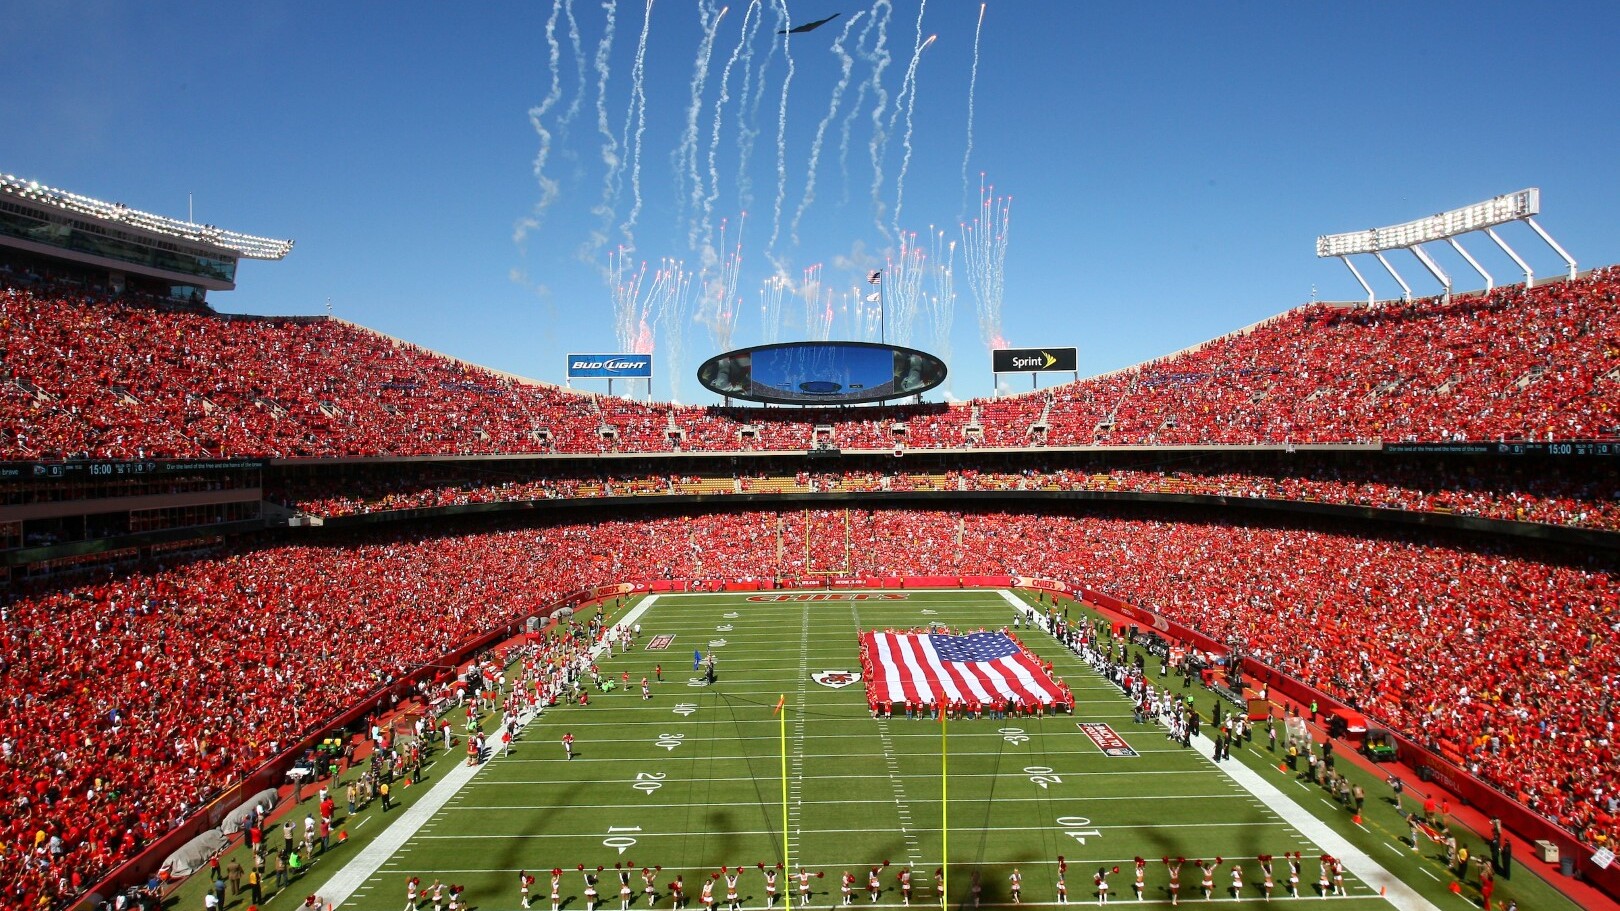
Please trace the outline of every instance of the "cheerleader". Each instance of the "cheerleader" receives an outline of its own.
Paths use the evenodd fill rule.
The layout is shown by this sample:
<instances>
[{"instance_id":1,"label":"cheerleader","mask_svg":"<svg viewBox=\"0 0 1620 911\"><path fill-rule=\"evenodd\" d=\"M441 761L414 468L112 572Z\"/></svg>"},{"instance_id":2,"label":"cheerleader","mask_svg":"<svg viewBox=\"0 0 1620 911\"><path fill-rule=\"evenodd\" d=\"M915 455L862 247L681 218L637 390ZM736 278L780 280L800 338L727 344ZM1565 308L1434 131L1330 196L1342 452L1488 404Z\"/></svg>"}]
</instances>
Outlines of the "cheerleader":
<instances>
[{"instance_id":1,"label":"cheerleader","mask_svg":"<svg viewBox=\"0 0 1620 911\"><path fill-rule=\"evenodd\" d=\"M765 883L767 895L767 909L773 908L777 897L778 884L777 881L777 871L771 867L766 867L764 870Z\"/></svg>"},{"instance_id":2,"label":"cheerleader","mask_svg":"<svg viewBox=\"0 0 1620 911\"><path fill-rule=\"evenodd\" d=\"M801 906L808 906L811 895L810 874L801 867L797 871L798 890L801 902Z\"/></svg>"},{"instance_id":3,"label":"cheerleader","mask_svg":"<svg viewBox=\"0 0 1620 911\"><path fill-rule=\"evenodd\" d=\"M881 884L879 876L879 867L872 867L869 873L868 880L868 889L871 902L876 903L881 892Z\"/></svg>"},{"instance_id":4,"label":"cheerleader","mask_svg":"<svg viewBox=\"0 0 1620 911\"><path fill-rule=\"evenodd\" d=\"M560 911L560 890L562 877L560 869L553 869L551 877L551 887L550 896L552 907L552 911Z\"/></svg>"},{"instance_id":5,"label":"cheerleader","mask_svg":"<svg viewBox=\"0 0 1620 911\"><path fill-rule=\"evenodd\" d=\"M1012 902L1015 904L1021 903L1021 872L1015 867L1009 877Z\"/></svg>"},{"instance_id":6,"label":"cheerleader","mask_svg":"<svg viewBox=\"0 0 1620 911\"><path fill-rule=\"evenodd\" d=\"M848 905L852 903L852 892L855 881L854 875L847 870L842 874L841 885L843 904Z\"/></svg>"},{"instance_id":7,"label":"cheerleader","mask_svg":"<svg viewBox=\"0 0 1620 911\"><path fill-rule=\"evenodd\" d=\"M1180 875L1184 859L1178 857L1173 864L1165 857L1164 862L1168 868L1169 878L1168 888L1170 893L1172 906L1179 904Z\"/></svg>"},{"instance_id":8,"label":"cheerleader","mask_svg":"<svg viewBox=\"0 0 1620 911\"><path fill-rule=\"evenodd\" d=\"M1241 898L1244 884L1241 865L1234 863L1231 872L1231 889L1234 901Z\"/></svg>"},{"instance_id":9,"label":"cheerleader","mask_svg":"<svg viewBox=\"0 0 1620 911\"><path fill-rule=\"evenodd\" d=\"M1109 890L1107 882L1107 872L1106 868L1099 866L1097 872L1094 876L1094 884L1098 898L1098 904L1102 905L1107 903Z\"/></svg>"},{"instance_id":10,"label":"cheerleader","mask_svg":"<svg viewBox=\"0 0 1620 911\"><path fill-rule=\"evenodd\" d=\"M585 887L584 893L586 901L586 911L594 911L598 896L597 883L597 877L590 873L584 873Z\"/></svg>"},{"instance_id":11,"label":"cheerleader","mask_svg":"<svg viewBox=\"0 0 1620 911\"><path fill-rule=\"evenodd\" d=\"M1213 893L1214 872L1219 864L1215 863L1206 864L1200 860L1195 862L1202 870L1201 886L1205 899L1208 900L1212 899Z\"/></svg>"},{"instance_id":12,"label":"cheerleader","mask_svg":"<svg viewBox=\"0 0 1620 911\"><path fill-rule=\"evenodd\" d=\"M461 911L461 897L462 887L457 885L452 884L448 890L448 911Z\"/></svg>"},{"instance_id":13,"label":"cheerleader","mask_svg":"<svg viewBox=\"0 0 1620 911\"><path fill-rule=\"evenodd\" d=\"M530 907L529 890L534 878L528 875L526 871L520 871L520 884L521 906L526 909Z\"/></svg>"},{"instance_id":14,"label":"cheerleader","mask_svg":"<svg viewBox=\"0 0 1620 911\"><path fill-rule=\"evenodd\" d=\"M674 880L670 885L672 902L672 907L680 911L685 908L684 882L682 877L678 874Z\"/></svg>"},{"instance_id":15,"label":"cheerleader","mask_svg":"<svg viewBox=\"0 0 1620 911\"><path fill-rule=\"evenodd\" d=\"M619 892L621 901L621 911L628 911L633 895L631 884L630 871L625 869L619 870L620 888Z\"/></svg>"},{"instance_id":16,"label":"cheerleader","mask_svg":"<svg viewBox=\"0 0 1620 911\"><path fill-rule=\"evenodd\" d=\"M441 911L443 906L445 886L441 881L435 880L432 886L432 901L433 911Z\"/></svg>"},{"instance_id":17,"label":"cheerleader","mask_svg":"<svg viewBox=\"0 0 1620 911\"><path fill-rule=\"evenodd\" d=\"M1068 903L1065 875L1059 871L1056 881L1056 891L1057 901L1060 905Z\"/></svg>"},{"instance_id":18,"label":"cheerleader","mask_svg":"<svg viewBox=\"0 0 1620 911\"><path fill-rule=\"evenodd\" d=\"M972 875L970 887L974 908L980 907L982 896L982 880L980 871L975 869Z\"/></svg>"},{"instance_id":19,"label":"cheerleader","mask_svg":"<svg viewBox=\"0 0 1620 911\"><path fill-rule=\"evenodd\" d=\"M1289 869L1288 888L1291 897L1298 898L1299 894L1300 872L1301 865L1298 851L1294 855L1288 858Z\"/></svg>"},{"instance_id":20,"label":"cheerleader","mask_svg":"<svg viewBox=\"0 0 1620 911\"><path fill-rule=\"evenodd\" d=\"M942 867L936 869L934 876L935 894L938 899L943 903L945 899L945 887L944 872Z\"/></svg>"},{"instance_id":21,"label":"cheerleader","mask_svg":"<svg viewBox=\"0 0 1620 911\"><path fill-rule=\"evenodd\" d=\"M417 907L419 878L412 877L407 879L407 902L404 911L414 911Z\"/></svg>"},{"instance_id":22,"label":"cheerleader","mask_svg":"<svg viewBox=\"0 0 1620 911\"><path fill-rule=\"evenodd\" d=\"M1319 889L1320 898L1326 899L1330 893L1331 889L1330 883L1331 869L1331 858L1325 855L1320 858Z\"/></svg>"},{"instance_id":23,"label":"cheerleader","mask_svg":"<svg viewBox=\"0 0 1620 911\"><path fill-rule=\"evenodd\" d=\"M701 892L701 903L705 911L714 911L715 901L713 892L714 890L714 879L712 876L710 880L704 880Z\"/></svg>"},{"instance_id":24,"label":"cheerleader","mask_svg":"<svg viewBox=\"0 0 1620 911\"><path fill-rule=\"evenodd\" d=\"M1259 858L1262 875L1262 889L1265 900L1269 901L1274 888L1274 879L1271 855L1263 855Z\"/></svg>"},{"instance_id":25,"label":"cheerleader","mask_svg":"<svg viewBox=\"0 0 1620 911\"><path fill-rule=\"evenodd\" d=\"M899 884L901 889L902 897L902 902L904 906L909 906L912 886L911 879L911 870L909 868L902 868L898 875Z\"/></svg>"},{"instance_id":26,"label":"cheerleader","mask_svg":"<svg viewBox=\"0 0 1620 911\"><path fill-rule=\"evenodd\" d=\"M643 868L641 874L644 885L643 892L646 897L647 905L649 909L655 905L657 897L656 884L656 871L651 868Z\"/></svg>"},{"instance_id":27,"label":"cheerleader","mask_svg":"<svg viewBox=\"0 0 1620 911\"><path fill-rule=\"evenodd\" d=\"M738 883L740 876L740 868L725 874L728 907L729 911L742 911L738 895Z\"/></svg>"},{"instance_id":28,"label":"cheerleader","mask_svg":"<svg viewBox=\"0 0 1620 911\"><path fill-rule=\"evenodd\" d=\"M1145 880L1146 862L1144 858L1137 856L1135 860L1134 878L1133 887L1137 901L1143 901L1145 893Z\"/></svg>"},{"instance_id":29,"label":"cheerleader","mask_svg":"<svg viewBox=\"0 0 1620 911\"><path fill-rule=\"evenodd\" d=\"M1336 858L1332 858L1331 862L1333 885L1333 890L1335 895L1344 896L1347 894L1344 886L1344 868L1342 862Z\"/></svg>"}]
</instances>

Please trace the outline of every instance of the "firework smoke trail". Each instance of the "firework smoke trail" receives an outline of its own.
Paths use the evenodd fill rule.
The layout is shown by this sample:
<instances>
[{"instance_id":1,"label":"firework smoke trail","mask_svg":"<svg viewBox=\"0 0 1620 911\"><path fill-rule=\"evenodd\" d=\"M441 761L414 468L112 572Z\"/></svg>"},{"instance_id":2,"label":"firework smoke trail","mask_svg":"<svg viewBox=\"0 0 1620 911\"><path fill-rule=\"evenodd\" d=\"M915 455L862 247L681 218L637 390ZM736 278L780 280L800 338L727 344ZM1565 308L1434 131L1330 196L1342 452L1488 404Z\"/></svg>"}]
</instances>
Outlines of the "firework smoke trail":
<instances>
[{"instance_id":1,"label":"firework smoke trail","mask_svg":"<svg viewBox=\"0 0 1620 911\"><path fill-rule=\"evenodd\" d=\"M712 266L718 257L713 244L712 219L714 204L719 194L719 175L717 161L725 106L729 99L729 88L732 69L742 55L745 48L749 48L749 58L744 58L744 73L748 72L752 37L758 30L761 18L761 0L751 0L745 11L738 43L733 49L721 75L719 94L716 101L708 154L709 190L703 201L701 231L703 235L702 262L704 267ZM693 239L689 245L697 247Z\"/></svg>"},{"instance_id":2,"label":"firework smoke trail","mask_svg":"<svg viewBox=\"0 0 1620 911\"><path fill-rule=\"evenodd\" d=\"M761 308L764 343L775 343L780 339L782 326L782 303L792 284L784 274L773 274L764 281L761 291Z\"/></svg>"},{"instance_id":3,"label":"firework smoke trail","mask_svg":"<svg viewBox=\"0 0 1620 911\"><path fill-rule=\"evenodd\" d=\"M698 128L698 117L701 110L703 91L708 75L710 59L719 23L729 8L716 9L713 0L704 0L699 5L699 18L704 34L695 59L693 75L690 83L691 99L681 140L673 156L676 181L676 199L678 207L686 202L684 181L689 179L692 185L690 194L691 214L689 221L689 246L695 247L699 228L696 216L703 197L703 182L698 170L697 148Z\"/></svg>"},{"instance_id":4,"label":"firework smoke trail","mask_svg":"<svg viewBox=\"0 0 1620 911\"><path fill-rule=\"evenodd\" d=\"M786 139L789 92L795 73L795 67L791 52L791 34L782 36L783 55L786 63L786 72L779 99L776 143L777 159L777 187L775 196L772 230L767 246L767 256L774 258L776 243L779 237L787 182L786 153ZM786 0L777 0L781 21L790 26L790 17Z\"/></svg>"},{"instance_id":5,"label":"firework smoke trail","mask_svg":"<svg viewBox=\"0 0 1620 911\"><path fill-rule=\"evenodd\" d=\"M626 248L622 247L609 255L606 273L609 277L609 282L615 338L621 352L635 352L640 336L640 328L645 321L641 303L641 292L646 270L645 262L632 277L633 263Z\"/></svg>"},{"instance_id":6,"label":"firework smoke trail","mask_svg":"<svg viewBox=\"0 0 1620 911\"><path fill-rule=\"evenodd\" d=\"M949 361L951 336L954 322L956 295L954 284L954 260L956 240L945 243L943 231L937 231L930 225L931 246L929 256L929 273L932 293L927 297L929 322L932 333L933 353L943 360Z\"/></svg>"},{"instance_id":7,"label":"firework smoke trail","mask_svg":"<svg viewBox=\"0 0 1620 911\"><path fill-rule=\"evenodd\" d=\"M765 59L755 68L749 67L755 55L751 41L743 56L744 68L743 86L738 100L738 152L737 191L739 204L745 209L753 206L753 183L749 167L759 133L758 122L759 108L765 91L765 75L777 46L777 36L771 35ZM763 23L764 12L761 8L755 22L755 34ZM778 26L786 26L778 13Z\"/></svg>"},{"instance_id":8,"label":"firework smoke trail","mask_svg":"<svg viewBox=\"0 0 1620 911\"><path fill-rule=\"evenodd\" d=\"M702 289L696 320L707 326L716 348L721 351L729 350L741 304L737 292L742 256L742 246L740 238L733 250L722 258L712 270L705 268L700 284ZM720 228L720 246L723 250L726 245L727 224L723 219Z\"/></svg>"},{"instance_id":9,"label":"firework smoke trail","mask_svg":"<svg viewBox=\"0 0 1620 911\"><path fill-rule=\"evenodd\" d=\"M663 334L663 357L666 372L670 378L671 401L678 399L680 381L684 373L685 329L693 319L693 283L691 274L686 272L683 261L666 258L660 271L661 281L654 283L659 295L652 309L656 317L656 324Z\"/></svg>"},{"instance_id":10,"label":"firework smoke trail","mask_svg":"<svg viewBox=\"0 0 1620 911\"><path fill-rule=\"evenodd\" d=\"M965 206L969 188L968 177L968 169L974 143L974 132L976 82L980 56L980 38L987 4L982 3L975 31L968 97L967 114L966 144L961 168L962 180L962 203L964 211L961 217L965 219Z\"/></svg>"},{"instance_id":11,"label":"firework smoke trail","mask_svg":"<svg viewBox=\"0 0 1620 911\"><path fill-rule=\"evenodd\" d=\"M864 15L866 11L857 11L845 25L839 36L834 42L831 51L840 59L841 73L840 78L833 90L826 115L819 124L815 133L809 157L804 195L796 210L790 229L790 238L796 246L799 242L799 226L806 211L814 199L818 165L827 128L839 110L841 99L849 85L854 58L844 50L844 43L855 25Z\"/></svg>"},{"instance_id":12,"label":"firework smoke trail","mask_svg":"<svg viewBox=\"0 0 1620 911\"><path fill-rule=\"evenodd\" d=\"M843 191L840 205L847 205L849 201L849 180L848 155L854 119L863 108L870 85L869 80L862 80L856 87L856 95L841 123L839 151L839 165ZM856 42L856 52L864 62L872 57L868 42L878 25L876 15L867 21Z\"/></svg>"},{"instance_id":13,"label":"firework smoke trail","mask_svg":"<svg viewBox=\"0 0 1620 911\"><path fill-rule=\"evenodd\" d=\"M616 12L617 0L604 0L605 19L603 35L598 43L594 59L594 69L597 75L596 101L597 127L602 139L601 151L605 171L602 200L591 212L600 220L600 227L591 231L587 242L580 251L580 258L594 264L597 252L607 243L609 230L616 216L615 209L617 195L614 189L622 162L617 141L609 124L606 98L610 72L609 62L616 29ZM601 274L611 287L616 280L610 265L609 269Z\"/></svg>"},{"instance_id":14,"label":"firework smoke trail","mask_svg":"<svg viewBox=\"0 0 1620 911\"><path fill-rule=\"evenodd\" d=\"M574 0L564 0L564 14L568 27L568 35L575 63L575 84L577 88L568 108L558 122L559 131L566 135L567 129L580 112L584 95L585 75L585 60L580 29L574 11Z\"/></svg>"},{"instance_id":15,"label":"firework smoke trail","mask_svg":"<svg viewBox=\"0 0 1620 911\"><path fill-rule=\"evenodd\" d=\"M892 234L884 219L885 207L882 201L883 161L887 145L887 133L884 127L883 116L888 104L888 93L882 83L882 76L891 59L887 46L887 26L893 10L888 0L878 0L873 9L877 22L877 35L869 57L872 64L872 75L868 83L875 98L871 114L873 132L868 146L873 172L871 190L874 203L874 215L876 227L886 242L892 240Z\"/></svg>"},{"instance_id":16,"label":"firework smoke trail","mask_svg":"<svg viewBox=\"0 0 1620 911\"><path fill-rule=\"evenodd\" d=\"M541 195L530 215L520 220L514 231L513 242L521 245L529 232L538 228L543 214L555 200L559 192L558 182L545 174L545 167L551 151L552 134L543 124L544 117L561 98L562 93L560 71L560 45L556 36L556 28L562 8L562 0L553 0L553 8L545 26L545 32L549 53L550 89L540 104L529 109L528 117L539 139L539 149L533 163L533 173L539 184Z\"/></svg>"},{"instance_id":17,"label":"firework smoke trail","mask_svg":"<svg viewBox=\"0 0 1620 911\"><path fill-rule=\"evenodd\" d=\"M830 340L832 327L835 320L835 292L830 288L826 288L818 299L809 301L807 316L807 336L812 340L824 342Z\"/></svg>"},{"instance_id":18,"label":"firework smoke trail","mask_svg":"<svg viewBox=\"0 0 1620 911\"><path fill-rule=\"evenodd\" d=\"M972 223L962 225L964 260L969 284L975 299L977 317L981 338L987 348L1004 347L1006 342L1001 332L1001 309L1004 296L1004 278L1010 223L1011 197L995 198L993 186L986 186L981 175L980 209Z\"/></svg>"},{"instance_id":19,"label":"firework smoke trail","mask_svg":"<svg viewBox=\"0 0 1620 911\"><path fill-rule=\"evenodd\" d=\"M896 179L896 200L894 212L894 225L896 233L900 232L900 220L903 203L905 181L912 155L913 115L918 85L915 77L916 71L922 52L933 43L937 36L931 36L915 50L909 66L901 94L906 97L905 120L905 129L902 143L903 153L902 160ZM922 10L926 7L925 2L919 9L918 25L920 30ZM900 110L897 97L896 116Z\"/></svg>"},{"instance_id":20,"label":"firework smoke trail","mask_svg":"<svg viewBox=\"0 0 1620 911\"><path fill-rule=\"evenodd\" d=\"M899 236L900 244L898 256L887 259L883 282L883 302L885 309L886 330L888 339L896 344L909 345L915 325L919 302L922 297L922 283L927 271L925 254L916 244L916 234L900 232Z\"/></svg>"},{"instance_id":21,"label":"firework smoke trail","mask_svg":"<svg viewBox=\"0 0 1620 911\"><path fill-rule=\"evenodd\" d=\"M817 338L815 331L820 328L822 279L823 267L820 263L803 269L803 280L799 290L804 309L804 320L807 338Z\"/></svg>"},{"instance_id":22,"label":"firework smoke trail","mask_svg":"<svg viewBox=\"0 0 1620 911\"><path fill-rule=\"evenodd\" d=\"M643 203L641 188L641 155L646 124L645 67L646 48L649 35L653 0L647 0L643 23L632 73L632 100L631 107L635 116L636 128L631 156L632 209L620 229L626 246L634 249L634 231ZM627 113L626 128L628 132L629 117Z\"/></svg>"}]
</instances>

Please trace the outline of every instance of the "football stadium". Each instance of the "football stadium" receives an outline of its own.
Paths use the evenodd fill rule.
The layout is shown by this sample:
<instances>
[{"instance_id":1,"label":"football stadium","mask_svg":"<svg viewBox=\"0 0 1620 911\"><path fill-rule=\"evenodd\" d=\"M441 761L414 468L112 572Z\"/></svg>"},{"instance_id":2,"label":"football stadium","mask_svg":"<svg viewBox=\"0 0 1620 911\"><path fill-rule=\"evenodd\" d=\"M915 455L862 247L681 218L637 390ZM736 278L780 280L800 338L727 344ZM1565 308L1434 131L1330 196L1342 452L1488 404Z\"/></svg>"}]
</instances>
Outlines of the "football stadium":
<instances>
[{"instance_id":1,"label":"football stadium","mask_svg":"<svg viewBox=\"0 0 1620 911\"><path fill-rule=\"evenodd\" d=\"M1620 268L1613 245L1612 163L1587 171L1534 135L1483 143L1441 170L1368 162L1366 175L1294 171L1297 158L1352 165L1241 100L1275 88L1314 130L1335 113L1294 77L1304 35L1348 54L1370 34L1338 13L1168 24L1075 4L671 4L553 2L427 22L361 23L352 11L226 13L230 30L185 23L198 58L146 59L116 47L159 47L149 24L28 13L22 33L75 35L48 109L8 100L11 123L39 124L0 164L0 659L0 884L7 909L718 911L1093 904L1620 910ZM1175 161L1278 178L1289 198L1202 180L1149 190L1124 123L1176 121ZM1574 52L1512 92L1603 90ZM1166 65L1180 85L1103 86L1110 53ZM1210 146L1175 115L1184 89L1236 139ZM1308 279L1309 291L1217 264L1254 248L1259 268ZM179 194L194 181L220 219L286 239L207 224ZM1032 215L1031 257L1009 243L1014 190ZM1072 28L1091 63L1072 63L1058 33ZM506 218L486 237L472 211ZM1121 143L1078 144L1095 127Z\"/></svg>"}]
</instances>

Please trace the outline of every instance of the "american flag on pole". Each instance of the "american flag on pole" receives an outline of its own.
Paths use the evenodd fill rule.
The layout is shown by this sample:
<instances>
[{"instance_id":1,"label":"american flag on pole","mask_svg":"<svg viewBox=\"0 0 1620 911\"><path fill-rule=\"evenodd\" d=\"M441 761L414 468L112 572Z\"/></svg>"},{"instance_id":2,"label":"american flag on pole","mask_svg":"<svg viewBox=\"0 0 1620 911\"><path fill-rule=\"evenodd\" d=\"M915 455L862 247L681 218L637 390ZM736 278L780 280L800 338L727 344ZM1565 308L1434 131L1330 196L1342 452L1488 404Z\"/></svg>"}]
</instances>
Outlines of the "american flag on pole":
<instances>
[{"instance_id":1,"label":"american flag on pole","mask_svg":"<svg viewBox=\"0 0 1620 911\"><path fill-rule=\"evenodd\" d=\"M943 701L986 704L1005 699L1028 705L1066 701L1066 695L1046 672L1038 660L1007 634L1000 632L979 632L962 635L936 633L872 631L862 635L871 668L871 691L878 701L925 704Z\"/></svg>"},{"instance_id":2,"label":"american flag on pole","mask_svg":"<svg viewBox=\"0 0 1620 911\"><path fill-rule=\"evenodd\" d=\"M880 285L882 272L881 270L876 270L869 273L868 283L874 285Z\"/></svg>"}]
</instances>

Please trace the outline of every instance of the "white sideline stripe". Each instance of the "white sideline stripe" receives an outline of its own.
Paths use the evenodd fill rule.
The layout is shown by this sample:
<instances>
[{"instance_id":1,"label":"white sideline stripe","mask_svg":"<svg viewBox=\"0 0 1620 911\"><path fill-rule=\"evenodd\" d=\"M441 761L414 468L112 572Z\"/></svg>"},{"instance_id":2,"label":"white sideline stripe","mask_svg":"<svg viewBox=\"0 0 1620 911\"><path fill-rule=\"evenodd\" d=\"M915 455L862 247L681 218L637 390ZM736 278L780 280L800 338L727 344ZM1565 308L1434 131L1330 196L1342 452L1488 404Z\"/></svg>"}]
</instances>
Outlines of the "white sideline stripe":
<instances>
[{"instance_id":1,"label":"white sideline stripe","mask_svg":"<svg viewBox=\"0 0 1620 911\"><path fill-rule=\"evenodd\" d=\"M1367 853L1354 846L1320 820L1286 797L1273 785L1253 770L1239 762L1214 763L1217 768L1263 802L1297 830L1333 857L1339 858L1354 876L1375 890L1387 890L1386 898L1394 907L1403 911L1439 911L1438 907L1415 891L1411 886L1391 873ZM1194 738L1197 751L1213 760L1214 742L1204 737Z\"/></svg>"},{"instance_id":2,"label":"white sideline stripe","mask_svg":"<svg viewBox=\"0 0 1620 911\"><path fill-rule=\"evenodd\" d=\"M441 776L423 797L406 809L353 859L328 880L324 888L324 897L332 908L338 908L356 893L360 886L373 876L445 806L486 764L471 767L459 762ZM619 621L625 625L633 625L659 597L653 594L640 602ZM506 728L502 724L488 740L497 744Z\"/></svg>"}]
</instances>

